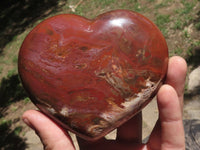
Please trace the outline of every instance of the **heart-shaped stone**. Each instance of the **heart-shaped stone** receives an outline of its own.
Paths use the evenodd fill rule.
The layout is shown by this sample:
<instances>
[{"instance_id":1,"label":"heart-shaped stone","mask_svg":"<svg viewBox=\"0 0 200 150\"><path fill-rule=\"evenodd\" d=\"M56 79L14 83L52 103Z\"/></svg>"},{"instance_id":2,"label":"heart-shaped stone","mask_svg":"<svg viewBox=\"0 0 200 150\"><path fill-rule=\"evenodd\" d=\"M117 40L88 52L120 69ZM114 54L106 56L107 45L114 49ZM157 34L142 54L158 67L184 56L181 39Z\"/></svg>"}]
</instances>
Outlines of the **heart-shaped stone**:
<instances>
[{"instance_id":1,"label":"heart-shaped stone","mask_svg":"<svg viewBox=\"0 0 200 150\"><path fill-rule=\"evenodd\" d=\"M24 41L20 49L18 66L21 79L24 87L28 93L32 101L40 110L51 118L62 127L75 133L79 136L87 140L95 140L100 138L129 119L142 109L152 98L156 93L165 76L168 62L168 49L164 38L159 30L153 23L143 16L135 12L124 10L117 10L104 13L93 20L89 20L80 16L69 14L58 15L50 18L37 25L28 35Z\"/></svg>"}]
</instances>

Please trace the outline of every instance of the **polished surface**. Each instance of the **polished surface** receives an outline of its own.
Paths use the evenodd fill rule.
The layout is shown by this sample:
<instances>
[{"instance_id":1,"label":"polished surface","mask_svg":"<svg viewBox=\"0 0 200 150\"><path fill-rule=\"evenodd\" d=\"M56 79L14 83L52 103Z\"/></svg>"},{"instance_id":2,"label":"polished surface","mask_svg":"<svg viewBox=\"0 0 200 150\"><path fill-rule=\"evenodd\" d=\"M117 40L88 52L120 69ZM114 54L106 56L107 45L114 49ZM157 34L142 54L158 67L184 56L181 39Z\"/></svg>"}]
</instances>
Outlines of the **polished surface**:
<instances>
[{"instance_id":1,"label":"polished surface","mask_svg":"<svg viewBox=\"0 0 200 150\"><path fill-rule=\"evenodd\" d=\"M139 111L152 99L165 76L167 68L168 58L168 49L164 38L159 30L153 23L143 16L134 12L123 10L116 10L101 15L93 20L89 20L80 16L67 14L55 16L44 21L34 28L25 39L19 53L19 73L23 84L31 99L38 108L54 120L64 128L73 132L79 136L87 140L95 140L100 138L129 119Z\"/></svg>"}]
</instances>

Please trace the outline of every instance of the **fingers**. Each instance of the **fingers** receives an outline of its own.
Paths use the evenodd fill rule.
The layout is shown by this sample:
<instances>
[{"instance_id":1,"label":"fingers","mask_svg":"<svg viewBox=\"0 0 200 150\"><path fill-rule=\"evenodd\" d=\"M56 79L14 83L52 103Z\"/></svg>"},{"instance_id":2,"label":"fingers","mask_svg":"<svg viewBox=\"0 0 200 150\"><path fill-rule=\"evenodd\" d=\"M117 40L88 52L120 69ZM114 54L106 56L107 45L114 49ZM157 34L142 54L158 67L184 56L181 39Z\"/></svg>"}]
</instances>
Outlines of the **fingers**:
<instances>
[{"instance_id":1,"label":"fingers","mask_svg":"<svg viewBox=\"0 0 200 150\"><path fill-rule=\"evenodd\" d=\"M184 132L182 120L181 107L178 98L178 96L174 88L168 85L163 85L165 86L162 86L158 93L158 101L159 115L161 131L161 149L165 149L170 148L174 149L178 148L183 149L184 147Z\"/></svg>"},{"instance_id":2,"label":"fingers","mask_svg":"<svg viewBox=\"0 0 200 150\"><path fill-rule=\"evenodd\" d=\"M179 101L182 108L183 104L183 95L185 80L187 70L187 66L185 61L183 58L176 56L173 57L169 59L168 70L166 77L166 82L164 83L171 85L176 91L179 98ZM141 114L136 117L133 118L127 122L127 123L120 127L118 129L117 139L129 141L130 140L136 142L140 141L142 136L141 135L142 127L141 129L142 120L142 116ZM159 125L155 125L158 126L155 128L159 128Z\"/></svg>"},{"instance_id":3,"label":"fingers","mask_svg":"<svg viewBox=\"0 0 200 150\"><path fill-rule=\"evenodd\" d=\"M65 133L64 133L62 129L56 125L53 121L40 112L38 111L33 110L29 110L24 113L22 117L25 123L33 129L34 129L39 136L41 140L44 145L46 150L50 150L48 149L55 150L60 150L65 149L74 150L74 147L69 136Z\"/></svg>"},{"instance_id":4,"label":"fingers","mask_svg":"<svg viewBox=\"0 0 200 150\"><path fill-rule=\"evenodd\" d=\"M175 56L169 59L168 67L168 71L166 77L166 82L164 83L171 85L176 91L179 98L179 101L182 108L183 104L183 97L185 80L187 69L187 65L184 59L178 56ZM129 141L127 140L138 141L141 139L141 133L142 129L140 128L142 123L142 116L141 114L133 118L127 122L127 123L120 127L118 129L117 139ZM156 131L159 127L159 123L156 128Z\"/></svg>"},{"instance_id":5,"label":"fingers","mask_svg":"<svg viewBox=\"0 0 200 150\"><path fill-rule=\"evenodd\" d=\"M164 83L171 85L176 91L179 98L179 100L182 107L183 103L183 98L185 82L186 75L187 69L187 65L184 59L178 56L173 56L175 57L170 58L168 65L168 70L166 78L166 82Z\"/></svg>"},{"instance_id":6,"label":"fingers","mask_svg":"<svg viewBox=\"0 0 200 150\"><path fill-rule=\"evenodd\" d=\"M165 119L169 119L171 115L175 117L178 113L179 116L177 126L174 120L174 125L175 127L182 126L179 128L181 132L178 130L173 133L181 133L179 134L183 136L180 137L184 137L183 132L182 117L179 115L182 113L183 103L184 86L187 69L187 65L184 59L180 57L176 56L175 56L169 59L168 67L168 70L165 83L169 85L165 85L159 90L157 100L158 98L159 115L159 119L156 124L150 137L148 145L154 149L160 149L161 137L163 134L168 132L166 127L162 125L164 121L165 123ZM168 106L168 105L165 105L170 103L173 107ZM170 135L168 135L168 139L171 139ZM185 140L181 138L180 138L180 140ZM175 107L177 108L175 109L172 108ZM170 111L170 116L168 116L169 114Z\"/></svg>"},{"instance_id":7,"label":"fingers","mask_svg":"<svg viewBox=\"0 0 200 150\"><path fill-rule=\"evenodd\" d=\"M148 143L148 147L151 149L178 149L184 149L185 144L184 137L184 132L182 120L181 107L178 97L178 96L175 90L172 86L168 85L163 85L160 89L158 93L157 97L159 112L159 119L151 135Z\"/></svg>"},{"instance_id":8,"label":"fingers","mask_svg":"<svg viewBox=\"0 0 200 150\"><path fill-rule=\"evenodd\" d=\"M139 143L141 143L142 139L142 112L139 112L138 114L129 120L117 129L117 136L116 140L118 140L120 142Z\"/></svg>"}]
</instances>

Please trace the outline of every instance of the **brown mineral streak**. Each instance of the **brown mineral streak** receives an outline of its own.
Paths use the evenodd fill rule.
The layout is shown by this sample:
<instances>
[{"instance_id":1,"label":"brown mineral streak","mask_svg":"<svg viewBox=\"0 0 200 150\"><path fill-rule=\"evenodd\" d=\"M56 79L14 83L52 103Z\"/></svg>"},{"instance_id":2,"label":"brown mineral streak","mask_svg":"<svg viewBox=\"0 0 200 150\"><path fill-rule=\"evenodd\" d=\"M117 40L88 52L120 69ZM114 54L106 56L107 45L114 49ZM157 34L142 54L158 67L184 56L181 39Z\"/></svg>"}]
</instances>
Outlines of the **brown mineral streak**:
<instances>
[{"instance_id":1,"label":"brown mineral streak","mask_svg":"<svg viewBox=\"0 0 200 150\"><path fill-rule=\"evenodd\" d=\"M42 22L31 31L24 41L19 54L19 73L23 84L31 99L38 108L59 124L65 129L74 132L79 136L88 140L95 140L100 138L132 117L146 105L155 94L156 91L163 80L167 69L168 57L168 52L166 42L158 28L145 17L137 13L125 10L117 10L103 14L92 20L89 20L79 16L66 14L54 16Z\"/></svg>"}]
</instances>

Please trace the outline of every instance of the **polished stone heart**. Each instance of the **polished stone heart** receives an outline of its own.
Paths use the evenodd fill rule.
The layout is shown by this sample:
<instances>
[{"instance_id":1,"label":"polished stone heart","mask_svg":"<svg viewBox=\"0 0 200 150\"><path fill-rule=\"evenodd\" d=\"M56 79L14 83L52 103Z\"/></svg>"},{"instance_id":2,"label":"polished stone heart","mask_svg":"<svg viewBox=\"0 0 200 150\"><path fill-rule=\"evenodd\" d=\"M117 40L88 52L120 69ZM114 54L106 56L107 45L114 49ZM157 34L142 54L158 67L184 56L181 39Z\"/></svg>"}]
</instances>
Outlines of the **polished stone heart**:
<instances>
[{"instance_id":1,"label":"polished stone heart","mask_svg":"<svg viewBox=\"0 0 200 150\"><path fill-rule=\"evenodd\" d=\"M124 10L117 10L102 14L95 19L91 20L76 15L68 14L58 15L50 18L37 25L28 35L24 41L20 49L18 66L20 75L23 85L30 97L32 101L40 110L51 118L62 127L75 133L79 136L87 140L95 140L102 137L129 119L142 109L152 98L162 83L166 73L168 61L168 49L164 38L159 30L153 23L143 16L135 12Z\"/></svg>"}]
</instances>

